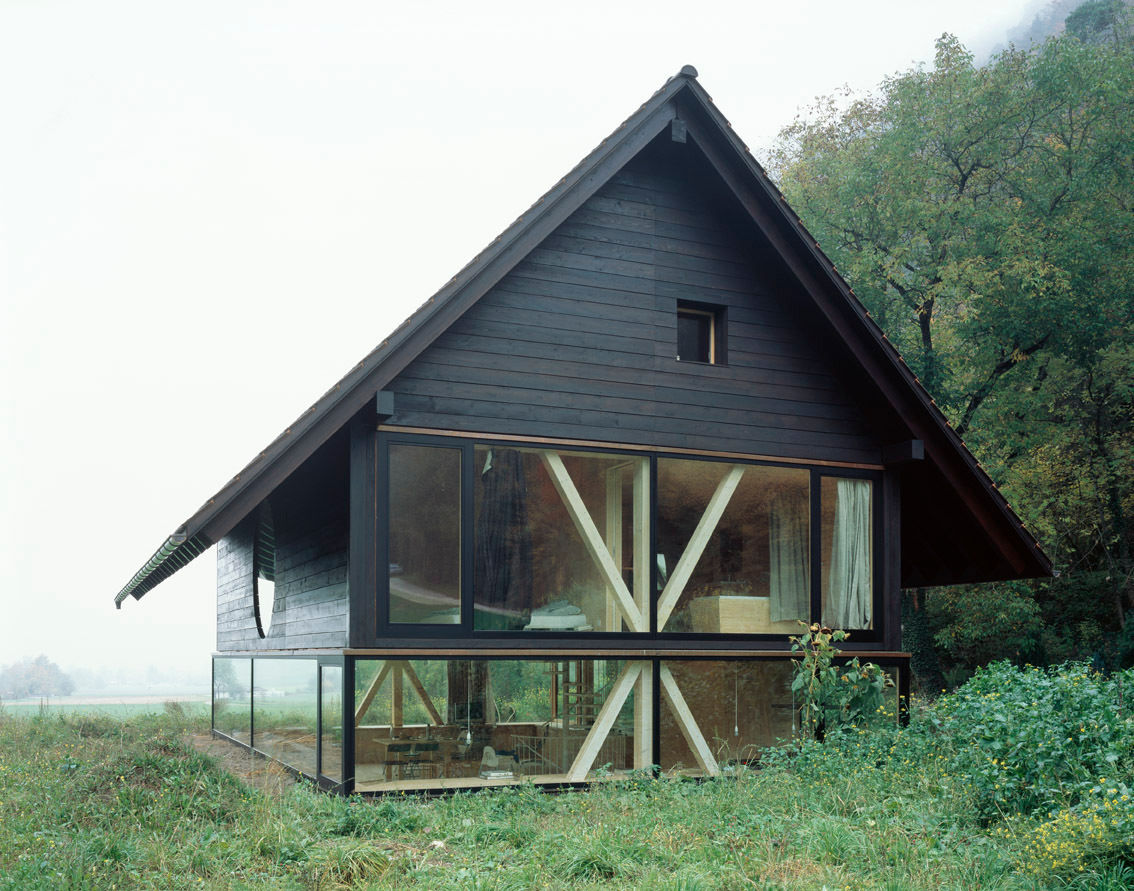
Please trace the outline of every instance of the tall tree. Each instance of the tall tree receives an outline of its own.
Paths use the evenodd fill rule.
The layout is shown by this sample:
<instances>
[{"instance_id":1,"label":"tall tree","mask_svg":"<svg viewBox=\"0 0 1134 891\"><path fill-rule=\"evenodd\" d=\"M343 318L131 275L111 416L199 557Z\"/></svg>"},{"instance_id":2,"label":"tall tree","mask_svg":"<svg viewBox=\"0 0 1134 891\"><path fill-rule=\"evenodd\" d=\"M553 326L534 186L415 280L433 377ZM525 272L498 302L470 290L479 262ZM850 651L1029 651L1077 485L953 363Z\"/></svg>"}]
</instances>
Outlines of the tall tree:
<instances>
[{"instance_id":1,"label":"tall tree","mask_svg":"<svg viewBox=\"0 0 1134 891\"><path fill-rule=\"evenodd\" d=\"M782 132L771 166L787 198L950 418L1029 522L1059 565L1076 579L1037 589L1001 588L1001 597L1032 596L1055 605L1088 575L1098 575L1092 599L1108 602L1090 618L1104 630L1120 631L1133 605L1130 514L1134 489L1129 465L1134 441L1129 362L1134 341L1134 149L1128 127L1134 116L1134 60L1128 40L1084 42L1070 35L1051 40L1032 53L1009 49L981 68L956 39L946 34L937 43L934 65L893 76L872 96L833 96Z\"/></svg>"}]
</instances>

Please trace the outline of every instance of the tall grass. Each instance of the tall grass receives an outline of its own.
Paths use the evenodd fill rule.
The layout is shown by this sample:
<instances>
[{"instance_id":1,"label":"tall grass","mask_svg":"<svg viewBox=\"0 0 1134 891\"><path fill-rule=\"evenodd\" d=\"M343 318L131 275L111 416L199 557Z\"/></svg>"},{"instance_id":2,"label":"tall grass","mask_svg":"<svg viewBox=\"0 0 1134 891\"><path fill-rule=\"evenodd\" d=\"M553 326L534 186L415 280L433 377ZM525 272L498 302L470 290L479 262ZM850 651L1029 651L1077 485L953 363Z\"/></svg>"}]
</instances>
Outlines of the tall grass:
<instances>
[{"instance_id":1,"label":"tall grass","mask_svg":"<svg viewBox=\"0 0 1134 891\"><path fill-rule=\"evenodd\" d=\"M0 716L0 888L356 888L568 889L597 887L667 889L826 888L1134 888L1134 808L1134 720L1129 709L1134 677L1103 679L1073 665L1052 673L998 666L982 673L963 689L918 712L910 728L856 728L768 756L764 769L701 783L636 775L580 793L550 795L526 786L427 800L402 795L373 800L333 798L302 784L279 797L251 790L184 743L187 731L202 728L199 718L176 713L119 720L105 716ZM1015 778L1008 794L1003 788L1002 773Z\"/></svg>"}]
</instances>

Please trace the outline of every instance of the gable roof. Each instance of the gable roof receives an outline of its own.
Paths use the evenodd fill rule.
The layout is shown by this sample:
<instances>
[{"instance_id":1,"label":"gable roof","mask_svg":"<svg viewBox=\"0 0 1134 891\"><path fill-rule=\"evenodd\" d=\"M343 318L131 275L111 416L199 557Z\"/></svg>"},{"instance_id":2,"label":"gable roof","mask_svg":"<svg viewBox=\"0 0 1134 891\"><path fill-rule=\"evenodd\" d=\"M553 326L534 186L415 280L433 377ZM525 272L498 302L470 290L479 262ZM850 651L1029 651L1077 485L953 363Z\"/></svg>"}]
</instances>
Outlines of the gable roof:
<instances>
[{"instance_id":1,"label":"gable roof","mask_svg":"<svg viewBox=\"0 0 1134 891\"><path fill-rule=\"evenodd\" d=\"M925 458L906 473L902 506L925 496L967 520L964 536L970 552L982 554L975 566L956 568L933 531L903 519L903 536L915 540L925 556L916 566L903 567L902 585L925 585L1051 575L1051 564L879 328L698 82L696 69L686 65L606 139L386 338L165 540L114 599L118 607L128 595L137 599L220 540L440 335L618 171L675 120L679 119L763 238L772 246L877 389L877 393L901 418L912 439L924 441Z\"/></svg>"}]
</instances>

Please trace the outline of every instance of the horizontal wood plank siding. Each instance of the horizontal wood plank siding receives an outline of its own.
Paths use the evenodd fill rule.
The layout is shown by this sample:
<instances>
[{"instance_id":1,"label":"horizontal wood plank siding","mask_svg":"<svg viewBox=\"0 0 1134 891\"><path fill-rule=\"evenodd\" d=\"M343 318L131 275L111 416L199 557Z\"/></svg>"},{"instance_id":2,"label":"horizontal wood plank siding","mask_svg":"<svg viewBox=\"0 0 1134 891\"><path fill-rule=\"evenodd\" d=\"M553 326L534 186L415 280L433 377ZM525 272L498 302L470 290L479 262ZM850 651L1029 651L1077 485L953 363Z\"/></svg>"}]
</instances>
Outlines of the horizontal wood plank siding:
<instances>
[{"instance_id":1,"label":"horizontal wood plank siding","mask_svg":"<svg viewBox=\"0 0 1134 891\"><path fill-rule=\"evenodd\" d=\"M348 645L349 598L347 581L348 533L346 458L341 439L333 440L281 486L271 498L276 547L275 608L267 638L260 639L255 619L253 593L253 547L257 518L254 513L218 544L217 651L251 650L260 651L317 647L336 648Z\"/></svg>"},{"instance_id":2,"label":"horizontal wood plank siding","mask_svg":"<svg viewBox=\"0 0 1134 891\"><path fill-rule=\"evenodd\" d=\"M797 297L775 286L726 206L697 175L684 176L655 156L636 159L589 200L407 368L394 382L397 412L388 423L405 426L573 438L848 462L878 463L880 446L829 358L823 338L801 324L790 303ZM676 303L680 298L718 305L727 312L727 366L676 361Z\"/></svg>"}]
</instances>

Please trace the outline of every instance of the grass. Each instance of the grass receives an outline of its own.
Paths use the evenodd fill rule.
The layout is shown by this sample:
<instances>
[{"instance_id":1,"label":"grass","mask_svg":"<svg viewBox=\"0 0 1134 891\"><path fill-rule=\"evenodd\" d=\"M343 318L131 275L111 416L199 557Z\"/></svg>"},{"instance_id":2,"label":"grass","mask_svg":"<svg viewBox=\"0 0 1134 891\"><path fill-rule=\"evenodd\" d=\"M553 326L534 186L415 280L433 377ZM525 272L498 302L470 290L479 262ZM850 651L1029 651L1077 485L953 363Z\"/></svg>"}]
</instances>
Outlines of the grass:
<instances>
[{"instance_id":1,"label":"grass","mask_svg":"<svg viewBox=\"0 0 1134 891\"><path fill-rule=\"evenodd\" d=\"M54 715L102 715L120 718L126 718L148 714L161 714L165 709L164 702L69 703L46 700L42 703L36 702L3 703L3 710L11 715L29 717L41 714ZM207 721L211 705L206 701L200 702L179 702L182 707Z\"/></svg>"},{"instance_id":2,"label":"grass","mask_svg":"<svg viewBox=\"0 0 1134 891\"><path fill-rule=\"evenodd\" d=\"M375 800L333 798L301 784L278 798L249 789L185 743L187 732L205 725L180 709L122 720L103 715L38 715L28 718L0 711L0 888L264 888L319 889L347 888L568 889L600 887L662 889L878 888L1119 889L1134 887L1134 837L1120 820L1134 814L1122 795L1134 779L1134 722L1128 710L1110 723L1101 762L1111 768L1103 786L1078 787L1061 774L1050 779L1066 791L1047 794L1042 808L984 816L982 801L1001 801L967 765L978 761L972 727L1004 704L976 688L956 694L921 714L909 730L854 731L771 758L765 769L704 783L637 776L579 793L550 795L526 786L429 800L397 795ZM1054 700L1036 705L1050 727L1060 706ZM1021 696L1043 695L1023 674ZM970 732L956 733L958 716L964 716ZM1100 683L1082 675L1066 684ZM1067 697L1057 683L1050 695Z\"/></svg>"}]
</instances>

